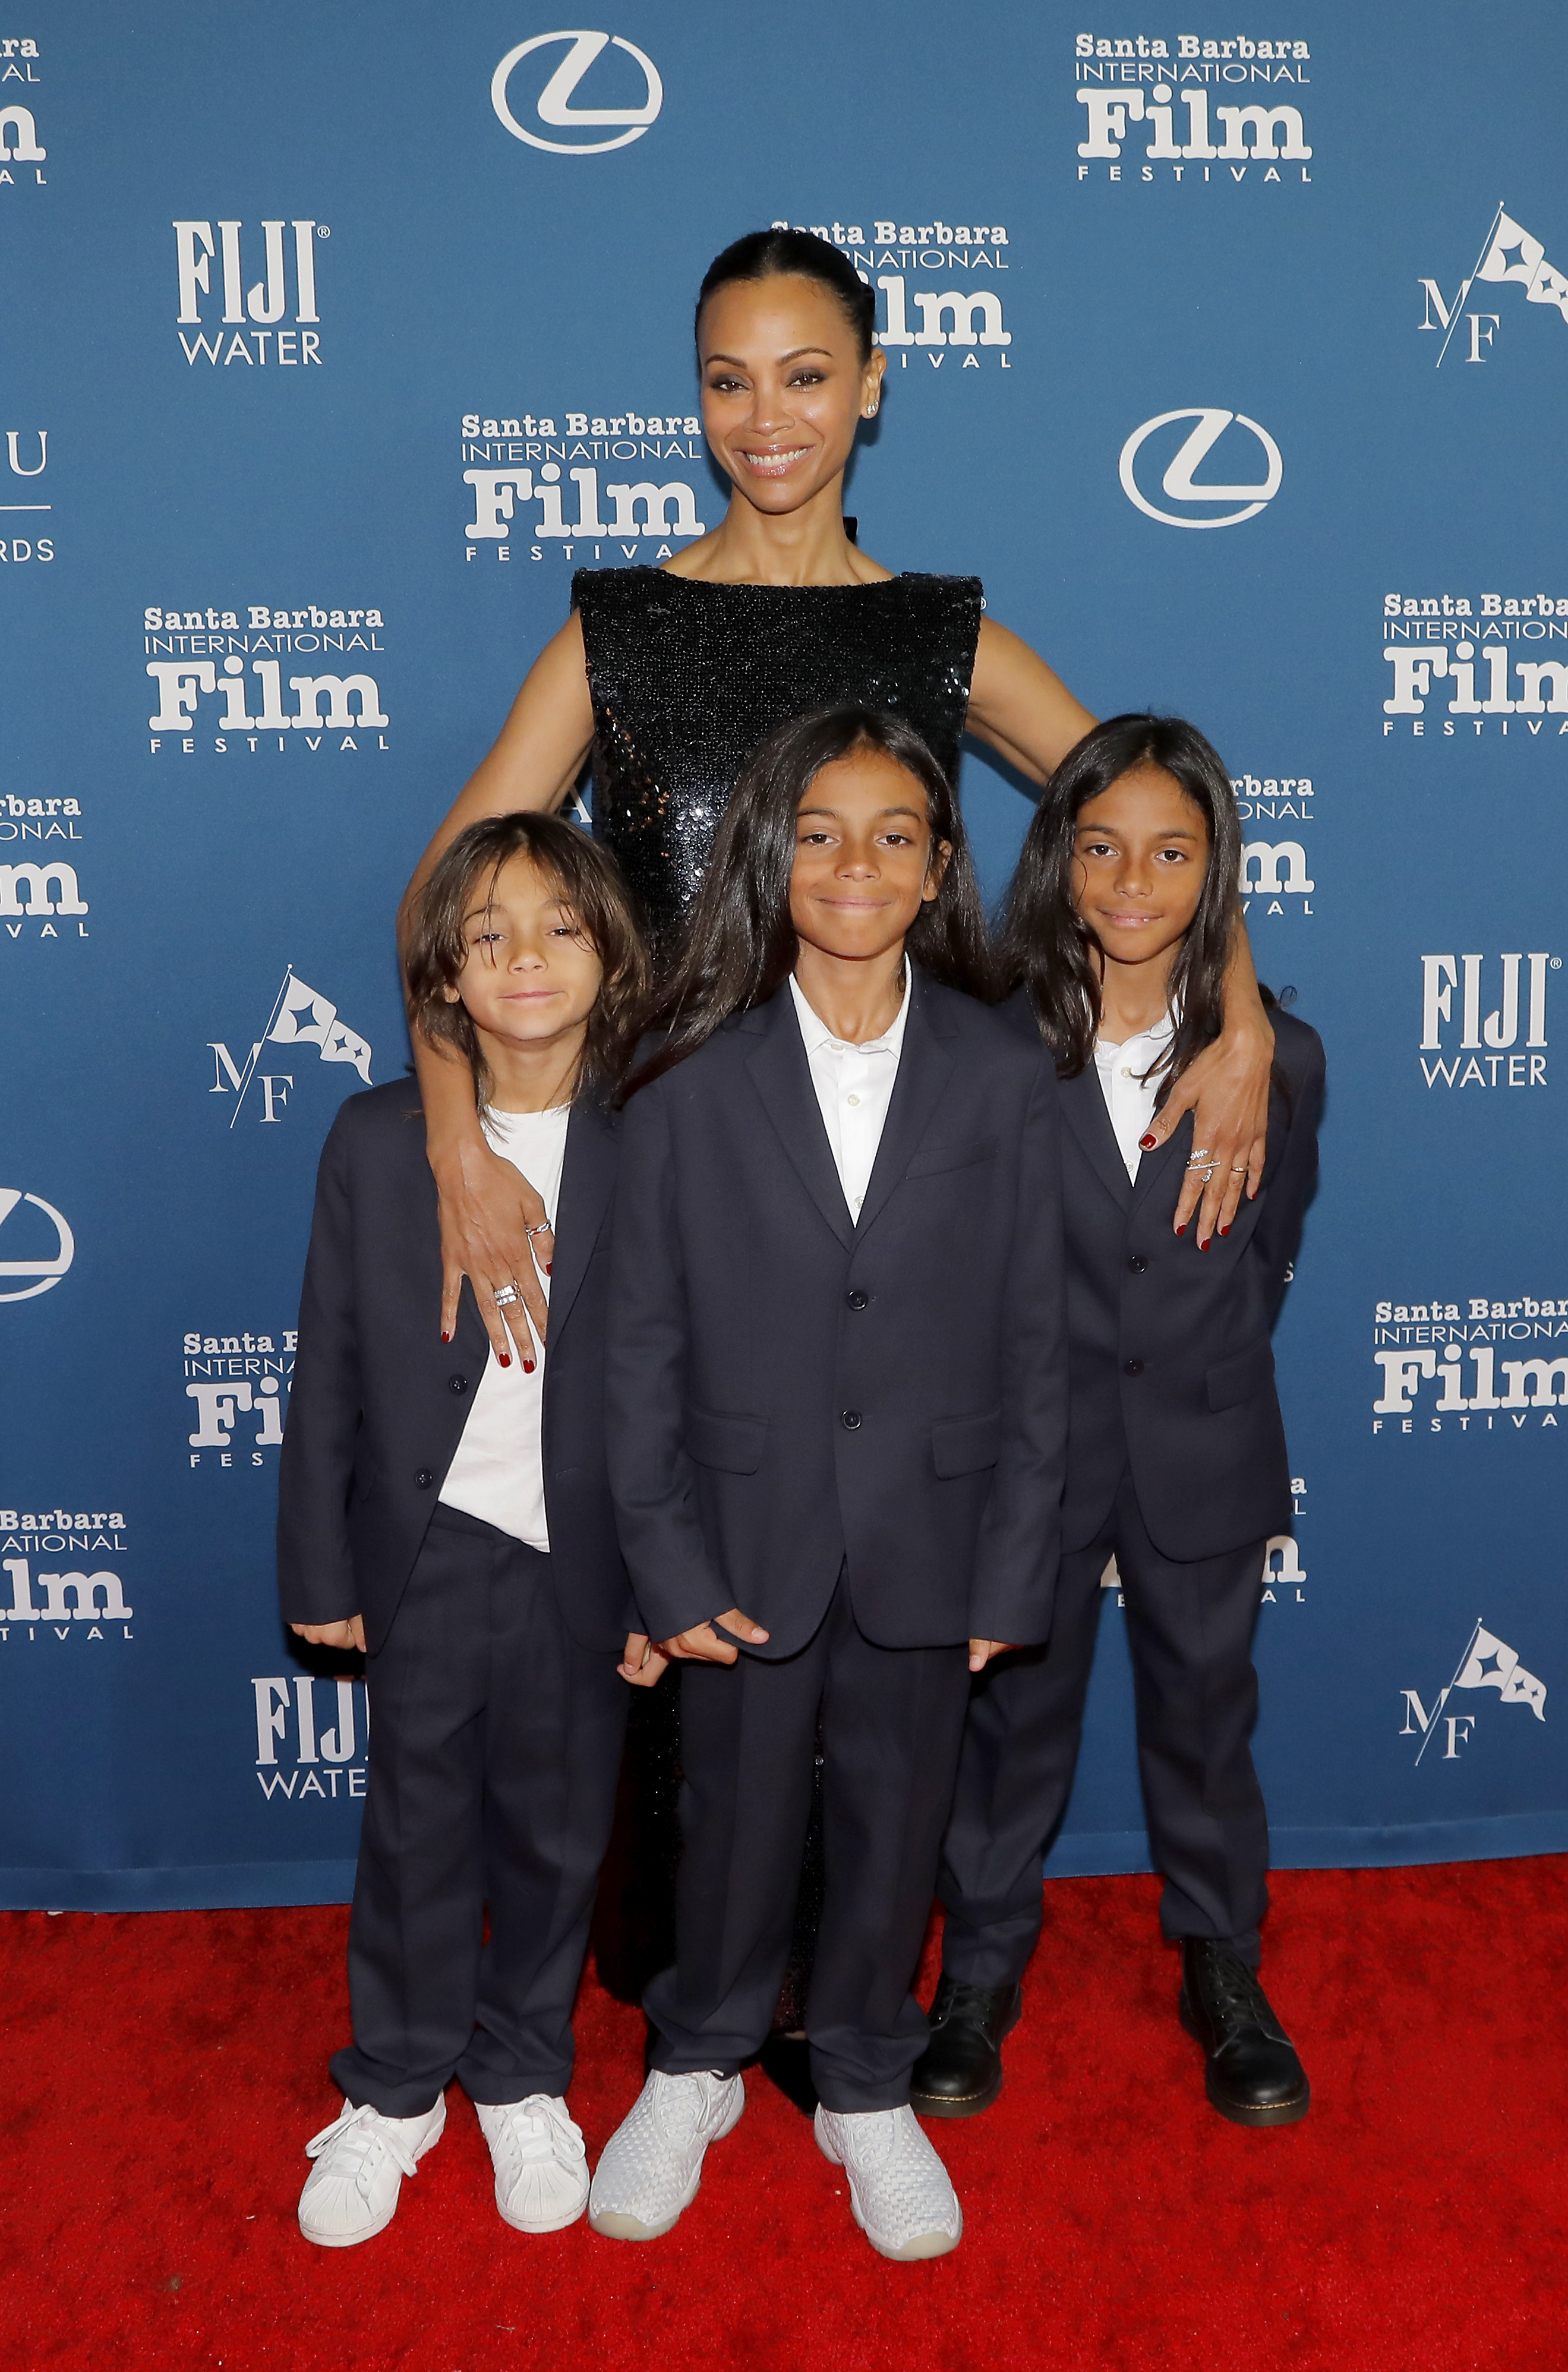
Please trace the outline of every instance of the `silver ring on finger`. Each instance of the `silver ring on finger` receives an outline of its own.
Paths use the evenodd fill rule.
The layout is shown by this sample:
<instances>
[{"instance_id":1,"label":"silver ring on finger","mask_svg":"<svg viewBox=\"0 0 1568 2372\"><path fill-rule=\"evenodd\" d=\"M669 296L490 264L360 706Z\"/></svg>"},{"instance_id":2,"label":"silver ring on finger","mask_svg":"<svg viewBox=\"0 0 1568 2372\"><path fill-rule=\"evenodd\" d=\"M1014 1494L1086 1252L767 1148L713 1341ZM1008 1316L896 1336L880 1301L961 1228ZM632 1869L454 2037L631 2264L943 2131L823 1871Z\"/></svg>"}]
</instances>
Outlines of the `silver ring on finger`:
<instances>
[{"instance_id":1,"label":"silver ring on finger","mask_svg":"<svg viewBox=\"0 0 1568 2372\"><path fill-rule=\"evenodd\" d=\"M552 1233L552 1228L548 1221L528 1228L527 1233L530 1238L540 1235Z\"/></svg>"},{"instance_id":2,"label":"silver ring on finger","mask_svg":"<svg viewBox=\"0 0 1568 2372\"><path fill-rule=\"evenodd\" d=\"M505 1308L516 1303L520 1297L519 1288L515 1284L505 1285L494 1292L493 1298L497 1308Z\"/></svg>"}]
</instances>

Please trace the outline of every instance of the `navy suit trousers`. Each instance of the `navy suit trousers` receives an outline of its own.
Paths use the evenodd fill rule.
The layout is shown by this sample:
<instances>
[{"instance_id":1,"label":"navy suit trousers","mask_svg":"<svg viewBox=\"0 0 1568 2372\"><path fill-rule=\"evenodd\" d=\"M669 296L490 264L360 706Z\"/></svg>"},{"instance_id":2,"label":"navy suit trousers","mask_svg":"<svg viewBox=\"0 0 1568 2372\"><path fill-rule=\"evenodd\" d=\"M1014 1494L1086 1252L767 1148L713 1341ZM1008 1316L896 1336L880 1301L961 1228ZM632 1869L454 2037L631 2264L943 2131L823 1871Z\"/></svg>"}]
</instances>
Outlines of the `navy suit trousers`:
<instances>
[{"instance_id":1,"label":"navy suit trousers","mask_svg":"<svg viewBox=\"0 0 1568 2372\"><path fill-rule=\"evenodd\" d=\"M969 1691L966 1646L883 1648L860 1633L842 1575L827 1613L807 1645L773 1662L742 1653L733 1667L687 1662L682 1670L683 1854L677 1889L677 1963L650 1984L644 2004L655 2030L650 2064L669 2073L733 2072L766 2041L789 1953L820 1722L825 1894L806 2013L813 2079L825 2108L849 2113L907 2104L910 2073L927 2039L926 2017L911 1993L929 1912Z\"/></svg>"},{"instance_id":2,"label":"navy suit trousers","mask_svg":"<svg viewBox=\"0 0 1568 2372\"><path fill-rule=\"evenodd\" d=\"M455 2075L475 2102L491 2105L564 2093L573 2067L571 2020L600 1866L610 1834L629 1694L609 1652L584 1648L564 1628L546 1557L459 1511L437 1507L383 1647L367 1660L371 1722L366 1796L347 1953L354 2042L333 2056L331 2072L348 2099L401 2119L426 2112Z\"/></svg>"},{"instance_id":3,"label":"navy suit trousers","mask_svg":"<svg viewBox=\"0 0 1568 2372\"><path fill-rule=\"evenodd\" d=\"M1166 1936L1228 1939L1251 1966L1259 1961L1259 1924L1267 1906L1268 1835L1265 1808L1249 1751L1259 1694L1250 1650L1260 1599L1264 1542L1185 1564L1162 1557L1149 1538L1129 1475L1123 1477L1108 1520L1093 1543L1063 1556L1051 1644L995 1664L974 1686L937 1891L947 1910L943 1967L954 1979L996 1990L1021 1980L1039 1936L1042 1913L1041 1858L1067 1807L1077 1755L1108 1558L1117 1556L1134 1677L1139 1758L1153 1862L1165 1878L1160 1917Z\"/></svg>"}]
</instances>

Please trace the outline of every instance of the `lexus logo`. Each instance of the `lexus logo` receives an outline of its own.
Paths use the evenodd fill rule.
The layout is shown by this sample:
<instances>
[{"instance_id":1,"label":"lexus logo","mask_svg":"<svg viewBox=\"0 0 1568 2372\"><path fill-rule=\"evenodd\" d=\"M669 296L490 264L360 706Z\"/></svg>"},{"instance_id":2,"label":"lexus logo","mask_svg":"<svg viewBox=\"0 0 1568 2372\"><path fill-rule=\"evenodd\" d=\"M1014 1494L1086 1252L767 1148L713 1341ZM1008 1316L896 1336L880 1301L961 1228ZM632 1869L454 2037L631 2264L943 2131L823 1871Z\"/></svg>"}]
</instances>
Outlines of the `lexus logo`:
<instances>
[{"instance_id":1,"label":"lexus logo","mask_svg":"<svg viewBox=\"0 0 1568 2372\"><path fill-rule=\"evenodd\" d=\"M509 51L495 68L491 86L492 103L502 124L517 138L538 148L564 155L594 155L621 147L641 137L658 117L664 98L661 78L651 59L632 41L596 30L558 30L533 36ZM570 103L585 76L609 45L625 52L636 63L645 80L645 101L636 108L574 108ZM532 115L539 125L570 131L581 128L623 126L614 136L600 138L552 138L518 121L508 103L508 86L517 66L530 54L558 42L571 45L532 102Z\"/></svg>"},{"instance_id":2,"label":"lexus logo","mask_svg":"<svg viewBox=\"0 0 1568 2372\"><path fill-rule=\"evenodd\" d=\"M70 1269L75 1254L74 1234L63 1215L41 1197L12 1187L0 1187L0 1230L21 1202L41 1212L56 1232L57 1250L48 1257L32 1256L27 1259L0 1259L0 1301L16 1301L37 1296L52 1289ZM31 1280L11 1289L10 1280Z\"/></svg>"},{"instance_id":3,"label":"lexus logo","mask_svg":"<svg viewBox=\"0 0 1568 2372\"><path fill-rule=\"evenodd\" d=\"M1213 529L1240 523L1259 514L1278 492L1283 473L1280 449L1266 430L1246 415L1216 408L1187 407L1164 413L1140 425L1126 441L1120 455L1120 481L1128 498L1150 517L1180 529ZM1261 482L1251 483L1195 483L1193 474L1231 424L1249 434L1260 448L1267 469ZM1146 441L1173 424L1191 421L1194 424L1159 479L1159 491L1174 504L1188 506L1179 510L1159 507L1140 487L1136 473L1138 458ZM1212 506L1224 503L1242 505L1216 515Z\"/></svg>"}]
</instances>

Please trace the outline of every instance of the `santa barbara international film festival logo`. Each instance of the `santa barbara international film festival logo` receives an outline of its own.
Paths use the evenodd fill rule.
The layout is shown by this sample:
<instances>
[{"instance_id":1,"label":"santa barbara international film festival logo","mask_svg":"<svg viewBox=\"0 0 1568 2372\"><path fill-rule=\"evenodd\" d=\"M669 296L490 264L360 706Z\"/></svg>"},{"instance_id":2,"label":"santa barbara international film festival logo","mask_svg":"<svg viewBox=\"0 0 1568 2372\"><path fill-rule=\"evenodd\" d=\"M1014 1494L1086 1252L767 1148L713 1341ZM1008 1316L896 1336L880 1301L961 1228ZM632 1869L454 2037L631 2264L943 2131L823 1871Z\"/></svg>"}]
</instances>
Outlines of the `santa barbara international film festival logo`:
<instances>
[{"instance_id":1,"label":"santa barbara international film festival logo","mask_svg":"<svg viewBox=\"0 0 1568 2372\"><path fill-rule=\"evenodd\" d=\"M47 1507L0 1509L0 1575L6 1586L0 1592L0 1648L132 1641L134 1613L122 1564L103 1563L104 1558L122 1559L127 1554L125 1514L122 1512Z\"/></svg>"},{"instance_id":2,"label":"santa barbara international film festival logo","mask_svg":"<svg viewBox=\"0 0 1568 2372\"><path fill-rule=\"evenodd\" d=\"M1313 150L1306 136L1303 90L1311 83L1309 42L1300 38L1113 35L1078 31L1074 47L1074 98L1077 105L1076 181L1190 189L1208 185L1261 188L1310 184Z\"/></svg>"},{"instance_id":3,"label":"santa barbara international film festival logo","mask_svg":"<svg viewBox=\"0 0 1568 2372\"><path fill-rule=\"evenodd\" d=\"M281 1448L289 1383L293 1373L297 1337L293 1328L268 1331L247 1329L236 1331L193 1330L184 1332L181 1347L187 1421L195 1421L188 1436L190 1467L229 1471L260 1468L267 1464L267 1453Z\"/></svg>"},{"instance_id":4,"label":"santa barbara international film festival logo","mask_svg":"<svg viewBox=\"0 0 1568 2372\"><path fill-rule=\"evenodd\" d=\"M330 227L310 218L265 220L248 228L239 219L174 219L178 304L177 332L188 366L204 360L211 367L296 368L322 365L316 271L316 242L330 238ZM259 268L259 275L247 289L247 273ZM258 268L255 251L259 229L261 256Z\"/></svg>"},{"instance_id":5,"label":"santa barbara international film festival logo","mask_svg":"<svg viewBox=\"0 0 1568 2372\"><path fill-rule=\"evenodd\" d=\"M1481 737L1510 740L1516 749L1537 738L1568 737L1568 596L1537 586L1528 591L1463 593L1385 593L1379 623L1382 658L1393 677L1383 676L1383 738L1402 734L1416 740Z\"/></svg>"},{"instance_id":6,"label":"santa barbara international film festival logo","mask_svg":"<svg viewBox=\"0 0 1568 2372\"><path fill-rule=\"evenodd\" d=\"M462 524L470 564L491 551L502 564L513 559L513 536L528 562L538 564L556 555L578 566L590 560L655 561L670 556L675 545L707 532L697 509L696 471L703 460L701 419L681 407L654 409L645 396L640 405L599 412L555 406L549 410L465 413L460 420L465 503L472 507Z\"/></svg>"},{"instance_id":7,"label":"santa barbara international film festival logo","mask_svg":"<svg viewBox=\"0 0 1568 2372\"><path fill-rule=\"evenodd\" d=\"M1167 411L1143 423L1125 438L1119 458L1119 478L1126 497L1147 517L1166 526L1194 530L1237 526L1259 516L1278 494L1284 474L1281 451L1267 429L1245 414L1218 407L1191 406ZM1225 469L1256 468L1261 460L1262 476L1234 483L1223 483ZM1219 474L1199 482L1194 473L1222 444L1224 449L1211 467Z\"/></svg>"},{"instance_id":8,"label":"santa barbara international film festival logo","mask_svg":"<svg viewBox=\"0 0 1568 2372\"><path fill-rule=\"evenodd\" d=\"M303 1050L294 1060L308 1060L307 1048L323 1064L352 1065L366 1087L370 1085L371 1044L342 1020L332 1001L299 979L287 966L263 1032L238 1063L226 1041L205 1041L214 1060L214 1075L208 1094L234 1097L227 1124L232 1132L249 1104L251 1116L261 1124L281 1124L298 1077L297 1069L261 1069L262 1052L274 1046Z\"/></svg>"},{"instance_id":9,"label":"santa barbara international film festival logo","mask_svg":"<svg viewBox=\"0 0 1568 2372\"><path fill-rule=\"evenodd\" d=\"M49 154L41 138L35 105L20 103L15 94L17 85L27 88L29 102L33 97L32 87L42 81L39 69L41 51L36 38L0 38L0 187L44 187L48 180L42 169Z\"/></svg>"},{"instance_id":10,"label":"santa barbara international film festival logo","mask_svg":"<svg viewBox=\"0 0 1568 2372\"><path fill-rule=\"evenodd\" d=\"M491 78L491 103L499 121L510 135L534 148L566 157L596 156L624 147L643 137L660 115L664 96L662 80L651 57L629 39L599 30L557 30L532 35L508 51L498 63ZM574 104L583 85L587 85L582 104Z\"/></svg>"},{"instance_id":11,"label":"santa barbara international film festival logo","mask_svg":"<svg viewBox=\"0 0 1568 2372\"><path fill-rule=\"evenodd\" d=\"M998 276L1013 269L1013 250L1005 223L973 221L972 205L966 221L935 213L926 224L893 214L870 213L858 221L831 219L793 224L779 216L770 227L803 229L840 248L877 298L875 343L888 354L889 368L987 372L1014 368L1013 334L1005 326L1004 293ZM954 287L956 274L979 285ZM934 285L916 286L917 278Z\"/></svg>"},{"instance_id":12,"label":"santa barbara international film festival logo","mask_svg":"<svg viewBox=\"0 0 1568 2372\"><path fill-rule=\"evenodd\" d=\"M1454 1715L1446 1710L1455 1692L1495 1689L1502 1704L1527 1706L1538 1721L1545 1723L1546 1684L1524 1668L1516 1650L1488 1630L1478 1618L1449 1683L1440 1689L1429 1711L1416 1689L1400 1690L1405 1719L1398 1735L1420 1738L1413 1761L1420 1765L1435 1738L1443 1740L1439 1761L1458 1761L1470 1741L1478 1718L1475 1710ZM1486 1701L1475 1697L1477 1707Z\"/></svg>"},{"instance_id":13,"label":"santa barbara international film festival logo","mask_svg":"<svg viewBox=\"0 0 1568 2372\"><path fill-rule=\"evenodd\" d=\"M379 672L385 649L383 611L377 608L322 605L313 600L299 606L145 606L142 623L146 673L156 688L157 705L147 718L151 756L304 754L387 751L389 717L383 705ZM285 677L294 709L285 708L285 668L292 663L308 662Z\"/></svg>"},{"instance_id":14,"label":"santa barbara international film festival logo","mask_svg":"<svg viewBox=\"0 0 1568 2372\"><path fill-rule=\"evenodd\" d=\"M1256 776L1249 772L1231 780L1242 825L1286 823L1291 836L1281 839L1247 838L1242 850L1241 890L1244 913L1253 925L1258 918L1295 914L1310 919L1316 914L1312 900L1318 885L1309 869L1307 843L1295 835L1315 820L1315 785L1311 776L1288 774Z\"/></svg>"},{"instance_id":15,"label":"santa barbara international film festival logo","mask_svg":"<svg viewBox=\"0 0 1568 2372\"><path fill-rule=\"evenodd\" d=\"M290 1675L261 1676L251 1680L255 1728L255 1775L264 1796L271 1804L358 1799L365 1796L370 1714L368 1693L363 1680L319 1679L299 1672Z\"/></svg>"},{"instance_id":16,"label":"santa barbara international film festival logo","mask_svg":"<svg viewBox=\"0 0 1568 2372\"><path fill-rule=\"evenodd\" d=\"M1547 261L1544 243L1526 231L1499 203L1471 273L1459 282L1453 298L1446 298L1441 282L1427 276L1419 278L1424 305L1419 330L1442 336L1434 366L1456 360L1473 365L1489 360L1504 323L1503 312L1486 310L1472 302L1479 283L1487 290L1510 285L1523 288L1527 303L1554 308L1568 324L1568 274Z\"/></svg>"},{"instance_id":17,"label":"santa barbara international film festival logo","mask_svg":"<svg viewBox=\"0 0 1568 2372\"><path fill-rule=\"evenodd\" d=\"M1379 1300L1375 1304L1373 1357L1380 1386L1373 1403L1372 1433L1396 1438L1419 1433L1452 1436L1561 1429L1558 1411L1568 1411L1568 1296L1537 1293L1504 1297L1461 1296L1409 1301Z\"/></svg>"}]
</instances>

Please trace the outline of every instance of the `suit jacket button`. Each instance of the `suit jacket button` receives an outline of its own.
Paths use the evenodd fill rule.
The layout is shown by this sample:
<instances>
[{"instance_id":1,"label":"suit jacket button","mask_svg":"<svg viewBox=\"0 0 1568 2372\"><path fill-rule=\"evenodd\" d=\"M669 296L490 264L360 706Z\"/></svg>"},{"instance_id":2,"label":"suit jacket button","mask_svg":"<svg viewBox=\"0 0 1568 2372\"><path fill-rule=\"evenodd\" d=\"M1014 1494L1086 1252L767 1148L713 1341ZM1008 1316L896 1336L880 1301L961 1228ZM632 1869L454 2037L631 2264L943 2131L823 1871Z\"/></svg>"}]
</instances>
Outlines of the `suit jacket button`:
<instances>
[{"instance_id":1,"label":"suit jacket button","mask_svg":"<svg viewBox=\"0 0 1568 2372\"><path fill-rule=\"evenodd\" d=\"M847 1429L853 1430L860 1428L862 1422L861 1413L855 1410L846 1410L841 1413L841 1423Z\"/></svg>"},{"instance_id":2,"label":"suit jacket button","mask_svg":"<svg viewBox=\"0 0 1568 2372\"><path fill-rule=\"evenodd\" d=\"M416 1471L413 1479L417 1489L427 1490L433 1487L436 1478L432 1470L422 1468Z\"/></svg>"},{"instance_id":3,"label":"suit jacket button","mask_svg":"<svg viewBox=\"0 0 1568 2372\"><path fill-rule=\"evenodd\" d=\"M455 1394L461 1394L468 1389L468 1380L465 1375L454 1374L448 1378L448 1388Z\"/></svg>"},{"instance_id":4,"label":"suit jacket button","mask_svg":"<svg viewBox=\"0 0 1568 2372\"><path fill-rule=\"evenodd\" d=\"M1142 1255L1132 1255L1129 1261L1128 1264L1130 1272L1136 1274L1141 1274L1146 1272L1147 1266L1147 1262Z\"/></svg>"},{"instance_id":5,"label":"suit jacket button","mask_svg":"<svg viewBox=\"0 0 1568 2372\"><path fill-rule=\"evenodd\" d=\"M852 1289L846 1296L847 1306L852 1311L864 1311L868 1306L868 1296L865 1292L858 1289Z\"/></svg>"},{"instance_id":6,"label":"suit jacket button","mask_svg":"<svg viewBox=\"0 0 1568 2372\"><path fill-rule=\"evenodd\" d=\"M1124 1362L1124 1373L1131 1377L1137 1377L1144 1372L1144 1362L1138 1359L1129 1359Z\"/></svg>"}]
</instances>

